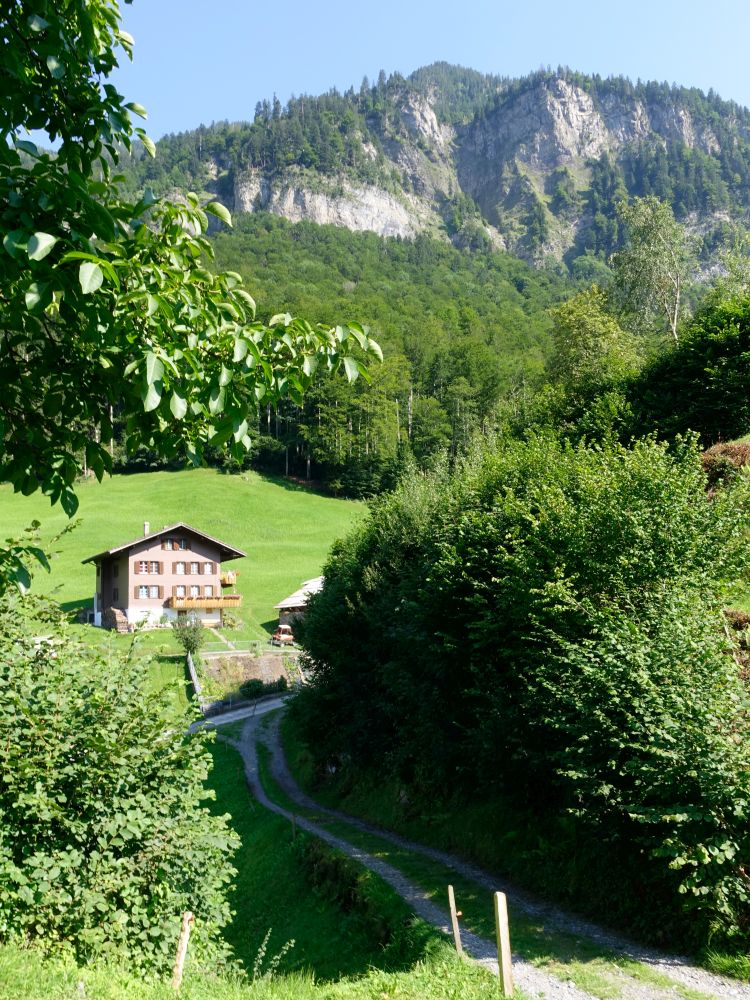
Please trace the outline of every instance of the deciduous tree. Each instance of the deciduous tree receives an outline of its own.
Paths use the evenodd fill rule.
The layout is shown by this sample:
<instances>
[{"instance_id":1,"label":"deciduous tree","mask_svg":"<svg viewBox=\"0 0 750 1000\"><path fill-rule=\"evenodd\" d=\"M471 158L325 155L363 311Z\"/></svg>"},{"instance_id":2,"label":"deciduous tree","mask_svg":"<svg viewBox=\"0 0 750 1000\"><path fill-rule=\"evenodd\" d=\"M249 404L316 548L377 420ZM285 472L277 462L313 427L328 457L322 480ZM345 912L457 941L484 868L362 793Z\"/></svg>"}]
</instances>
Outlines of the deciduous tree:
<instances>
[{"instance_id":1,"label":"deciduous tree","mask_svg":"<svg viewBox=\"0 0 750 1000\"><path fill-rule=\"evenodd\" d=\"M624 306L639 319L651 320L659 316L665 324L672 339L677 344L679 323L684 311L683 293L693 265L693 252L691 242L682 226L676 222L671 207L651 195L618 204L618 216L628 229L628 245L613 256L611 262L615 277L615 287Z\"/></svg>"},{"instance_id":2,"label":"deciduous tree","mask_svg":"<svg viewBox=\"0 0 750 1000\"><path fill-rule=\"evenodd\" d=\"M65 4L11 0L0 19L0 87L4 96L0 110L0 215L5 236L0 254L0 437L3 441L0 478L27 495L40 488L71 515L77 506L73 485L83 457L99 479L111 468L112 410L125 422L128 449L145 445L167 457L183 452L198 463L207 444L246 450L257 404L300 397L317 367L344 368L349 379L363 372L362 357L380 350L359 326L325 327L280 314L264 324L255 319L255 304L236 273L209 271L208 214L231 226L229 212L215 201L201 207L195 194L179 204L155 199L148 190L137 201L125 196L113 164L138 138L152 155L155 147L144 131L134 126L132 115L146 117L142 106L126 102L107 79L121 52L131 56L133 41L120 27L119 0L72 0ZM42 130L59 146L53 154L30 142L27 130Z\"/></svg>"}]
</instances>

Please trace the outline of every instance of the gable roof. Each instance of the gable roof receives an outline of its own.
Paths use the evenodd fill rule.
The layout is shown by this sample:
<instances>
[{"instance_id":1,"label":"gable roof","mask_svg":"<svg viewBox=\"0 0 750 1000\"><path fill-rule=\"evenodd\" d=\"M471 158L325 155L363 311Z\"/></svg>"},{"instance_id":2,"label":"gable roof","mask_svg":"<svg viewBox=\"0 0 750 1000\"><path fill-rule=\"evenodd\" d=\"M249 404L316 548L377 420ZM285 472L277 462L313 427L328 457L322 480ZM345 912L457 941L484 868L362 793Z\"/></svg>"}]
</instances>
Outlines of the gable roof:
<instances>
[{"instance_id":1,"label":"gable roof","mask_svg":"<svg viewBox=\"0 0 750 1000\"><path fill-rule=\"evenodd\" d=\"M246 556L245 552L190 526L184 522L178 522L170 526L166 526L158 531L143 535L134 540L84 559L81 563L98 562L105 558L128 550L142 543L179 530L185 531L215 544L220 547L220 557L223 561Z\"/></svg>"},{"instance_id":2,"label":"gable roof","mask_svg":"<svg viewBox=\"0 0 750 1000\"><path fill-rule=\"evenodd\" d=\"M278 610L282 610L290 608L304 607L310 595L317 593L322 589L324 581L324 577L320 576L304 582L298 590L273 607Z\"/></svg>"}]
</instances>

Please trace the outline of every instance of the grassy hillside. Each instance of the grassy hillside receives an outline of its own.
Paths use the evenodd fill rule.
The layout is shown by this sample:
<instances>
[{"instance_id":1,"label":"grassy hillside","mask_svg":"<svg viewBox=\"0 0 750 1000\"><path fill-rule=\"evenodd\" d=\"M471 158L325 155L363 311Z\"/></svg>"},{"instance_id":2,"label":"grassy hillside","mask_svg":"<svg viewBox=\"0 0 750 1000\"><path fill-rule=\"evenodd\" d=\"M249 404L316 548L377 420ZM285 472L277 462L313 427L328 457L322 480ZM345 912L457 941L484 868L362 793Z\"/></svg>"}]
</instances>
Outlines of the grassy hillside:
<instances>
[{"instance_id":1,"label":"grassy hillside","mask_svg":"<svg viewBox=\"0 0 750 1000\"><path fill-rule=\"evenodd\" d=\"M95 576L93 566L80 563L84 558L141 536L145 519L155 529L181 520L246 551L248 557L229 564L240 572L238 591L244 596L240 616L245 624L238 636L262 638L277 617L272 607L309 578L319 574L332 541L344 534L365 509L361 504L316 495L289 483L265 479L252 472L234 476L207 469L174 472L157 472L114 477L99 484L94 481L79 484L80 505L77 526L52 547L56 552L50 575L39 571L34 584L40 592L51 594L71 611L92 603ZM44 545L69 523L61 508L51 508L47 499L38 494L23 498L5 487L0 489L0 538L16 535L34 519L41 521Z\"/></svg>"}]
</instances>

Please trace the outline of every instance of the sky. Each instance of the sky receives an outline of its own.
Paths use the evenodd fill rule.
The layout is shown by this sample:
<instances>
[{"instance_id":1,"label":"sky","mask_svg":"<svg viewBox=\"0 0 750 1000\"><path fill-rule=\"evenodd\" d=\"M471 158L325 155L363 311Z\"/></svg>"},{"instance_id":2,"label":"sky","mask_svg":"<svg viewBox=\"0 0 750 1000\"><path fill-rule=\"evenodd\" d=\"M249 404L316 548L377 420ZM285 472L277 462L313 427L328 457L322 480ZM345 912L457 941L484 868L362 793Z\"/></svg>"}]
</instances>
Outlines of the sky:
<instances>
[{"instance_id":1,"label":"sky","mask_svg":"<svg viewBox=\"0 0 750 1000\"><path fill-rule=\"evenodd\" d=\"M133 63L123 54L114 81L126 98L143 104L150 113L146 128L153 138L221 120L252 120L257 101L277 95L283 104L293 94L319 94L335 86L342 91L359 84L365 74L374 82L380 69L407 75L419 67L440 60L515 78L545 66L566 65L578 71L656 80L714 90L723 97L750 107L750 64L746 55L750 33L750 2L742 0L635 0L623 5L600 0L429 0L380 0L357 4L340 0L263 0L262 4L234 0L137 0L123 6L123 26L136 40Z\"/></svg>"}]
</instances>

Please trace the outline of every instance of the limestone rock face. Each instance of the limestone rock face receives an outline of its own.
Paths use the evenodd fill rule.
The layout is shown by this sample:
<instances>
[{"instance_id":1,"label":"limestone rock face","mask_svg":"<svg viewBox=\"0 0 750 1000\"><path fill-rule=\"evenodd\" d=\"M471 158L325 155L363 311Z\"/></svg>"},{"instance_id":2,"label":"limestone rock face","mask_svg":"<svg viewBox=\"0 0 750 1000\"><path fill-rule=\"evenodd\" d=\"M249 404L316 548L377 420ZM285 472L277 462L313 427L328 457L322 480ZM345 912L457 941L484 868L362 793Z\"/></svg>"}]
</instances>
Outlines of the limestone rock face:
<instances>
[{"instance_id":1,"label":"limestone rock face","mask_svg":"<svg viewBox=\"0 0 750 1000\"><path fill-rule=\"evenodd\" d=\"M464 124L448 124L437 111L440 95L432 88L420 93L405 82L367 122L360 135L361 157L334 176L295 166L266 173L258 168L224 169L232 179L234 212L268 211L295 221L304 220L375 232L383 236L413 237L422 231L442 236L464 247L479 237L535 261L551 256L559 260L577 245L591 223L587 195L594 165L605 155L615 164L642 149L667 148L672 143L716 157L721 151L719 139L706 119L696 120L678 95L651 100L642 87L593 88L569 78L547 76L524 88L510 86ZM555 187L563 175L570 195L562 208L555 201ZM530 221L536 217L542 237L529 238ZM748 141L747 128L740 123L737 127Z\"/></svg>"},{"instance_id":2,"label":"limestone rock face","mask_svg":"<svg viewBox=\"0 0 750 1000\"><path fill-rule=\"evenodd\" d=\"M422 203L418 197L406 193L400 197L373 186L358 186L342 180L321 190L314 189L305 184L305 178L292 176L273 183L261 176L260 171L252 170L238 175L235 182L234 199L235 212L267 211L282 216L293 222L307 220L320 224L331 224L357 231L368 230L383 236L414 237L431 223L429 206Z\"/></svg>"}]
</instances>

